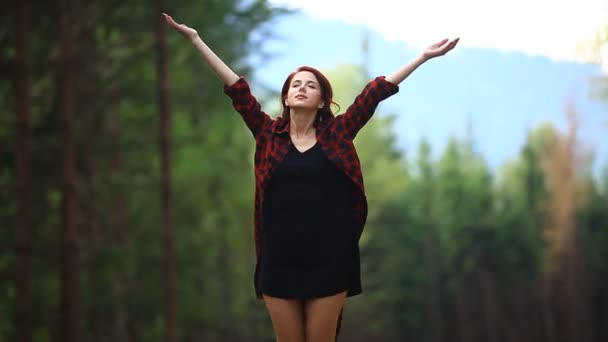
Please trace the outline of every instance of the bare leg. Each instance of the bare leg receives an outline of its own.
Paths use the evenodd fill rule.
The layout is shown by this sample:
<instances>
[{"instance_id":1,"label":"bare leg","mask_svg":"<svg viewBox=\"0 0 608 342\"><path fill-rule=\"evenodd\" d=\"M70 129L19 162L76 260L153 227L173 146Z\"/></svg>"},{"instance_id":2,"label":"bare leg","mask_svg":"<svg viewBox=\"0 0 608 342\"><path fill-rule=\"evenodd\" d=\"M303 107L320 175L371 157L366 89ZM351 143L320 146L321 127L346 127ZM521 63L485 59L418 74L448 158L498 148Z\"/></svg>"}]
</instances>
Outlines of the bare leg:
<instances>
[{"instance_id":1,"label":"bare leg","mask_svg":"<svg viewBox=\"0 0 608 342\"><path fill-rule=\"evenodd\" d=\"M301 300L276 298L264 295L263 297L271 318L276 337L278 342L305 342L304 331L305 326L304 321L304 312L303 303Z\"/></svg>"},{"instance_id":2,"label":"bare leg","mask_svg":"<svg viewBox=\"0 0 608 342\"><path fill-rule=\"evenodd\" d=\"M346 291L333 296L308 300L304 302L305 322L305 330L306 342L334 342L336 338L336 330L339 316L346 298Z\"/></svg>"}]
</instances>

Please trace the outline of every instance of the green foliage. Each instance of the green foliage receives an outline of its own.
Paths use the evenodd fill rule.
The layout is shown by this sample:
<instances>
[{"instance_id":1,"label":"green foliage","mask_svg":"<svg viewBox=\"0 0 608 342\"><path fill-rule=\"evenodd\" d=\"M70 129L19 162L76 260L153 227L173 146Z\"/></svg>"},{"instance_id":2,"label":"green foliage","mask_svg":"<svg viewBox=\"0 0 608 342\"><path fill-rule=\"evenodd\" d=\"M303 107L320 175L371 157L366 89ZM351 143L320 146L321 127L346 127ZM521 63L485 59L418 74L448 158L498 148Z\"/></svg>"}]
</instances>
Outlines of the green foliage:
<instances>
[{"instance_id":1,"label":"green foliage","mask_svg":"<svg viewBox=\"0 0 608 342\"><path fill-rule=\"evenodd\" d=\"M156 56L153 31L161 16L149 2L90 1L74 7L73 27L78 149L78 218L81 246L83 333L89 341L116 339L122 333L115 329L122 314L132 340L159 341L162 335L162 292L158 131ZM178 323L180 335L185 340L231 339L245 334L245 328L233 329L234 323L259 315L263 308L250 305L253 292L251 285L253 261L252 253L253 141L222 91L222 85L200 59L195 49L179 35L165 28L168 47L172 132L173 191L175 214L175 246L178 262ZM62 134L58 99L62 84L58 74L58 5L53 2L32 3L28 31L28 77L30 96L32 168L32 210L34 222L32 279L35 308L34 329L36 341L50 341L58 321L59 295L58 248L60 221L61 150ZM180 21L194 26L205 40L229 64L245 75L251 67L247 61L256 54L258 40L270 36L264 24L285 11L270 6L267 1L172 1L167 11ZM1 157L0 181L2 185L0 217L3 225L14 226L14 169L11 146L14 140L12 118L0 126ZM1 232L4 249L0 255L0 274L9 274L14 263L14 233L9 229ZM12 33L10 13L6 11L0 18L0 36L7 42L0 51L3 62L12 58ZM10 318L14 300L14 290L11 282L2 282L0 302ZM0 100L3 107L13 107L10 84L0 83ZM11 336L11 320L3 320L0 331L3 336ZM221 308L226 305L230 308L220 318ZM261 328L260 337L270 332Z\"/></svg>"},{"instance_id":2,"label":"green foliage","mask_svg":"<svg viewBox=\"0 0 608 342\"><path fill-rule=\"evenodd\" d=\"M579 224L584 228L581 235L584 245L587 246L584 253L586 261L586 266L590 273L596 275L592 280L592 287L599 291L604 286L608 280L608 266L605 261L608 260L608 248L605 247L608 245L608 191L606 191L606 183L604 179L604 190L599 189L595 182L590 183L589 188L588 205L581 210L578 220Z\"/></svg>"}]
</instances>

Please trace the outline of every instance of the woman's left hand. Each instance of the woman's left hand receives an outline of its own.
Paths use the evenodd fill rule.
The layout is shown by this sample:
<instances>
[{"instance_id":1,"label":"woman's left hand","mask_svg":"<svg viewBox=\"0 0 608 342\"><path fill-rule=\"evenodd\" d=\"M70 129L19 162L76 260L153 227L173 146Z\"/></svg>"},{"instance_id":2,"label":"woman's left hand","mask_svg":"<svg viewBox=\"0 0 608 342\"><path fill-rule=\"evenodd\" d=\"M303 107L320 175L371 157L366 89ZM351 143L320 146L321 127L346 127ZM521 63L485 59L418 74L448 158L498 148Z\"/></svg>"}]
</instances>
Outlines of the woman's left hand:
<instances>
[{"instance_id":1,"label":"woman's left hand","mask_svg":"<svg viewBox=\"0 0 608 342\"><path fill-rule=\"evenodd\" d=\"M426 49L423 53L424 59L429 59L440 56L444 55L455 47L459 40L459 38L450 40L448 39L444 39L438 42L433 44Z\"/></svg>"}]
</instances>

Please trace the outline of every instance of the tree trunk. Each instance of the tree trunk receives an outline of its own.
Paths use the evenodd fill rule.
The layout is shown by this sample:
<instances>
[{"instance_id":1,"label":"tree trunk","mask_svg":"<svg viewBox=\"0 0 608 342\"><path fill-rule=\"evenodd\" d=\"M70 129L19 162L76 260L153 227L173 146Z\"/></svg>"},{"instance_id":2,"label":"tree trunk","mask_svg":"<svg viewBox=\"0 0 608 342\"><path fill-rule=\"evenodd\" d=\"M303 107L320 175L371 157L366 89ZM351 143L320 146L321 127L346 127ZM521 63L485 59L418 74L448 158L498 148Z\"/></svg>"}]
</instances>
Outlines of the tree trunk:
<instances>
[{"instance_id":1,"label":"tree trunk","mask_svg":"<svg viewBox=\"0 0 608 342\"><path fill-rule=\"evenodd\" d=\"M556 328L555 317L553 307L553 292L552 279L551 274L547 274L543 276L542 283L542 300L543 314L544 318L543 321L544 325L545 337L547 342L556 342Z\"/></svg>"},{"instance_id":2,"label":"tree trunk","mask_svg":"<svg viewBox=\"0 0 608 342\"><path fill-rule=\"evenodd\" d=\"M100 222L97 196L98 190L95 185L95 179L96 175L95 170L91 156L92 152L88 152L86 157L84 174L87 186L86 216L87 234L86 248L82 251L82 257L86 265L86 274L88 277L88 290L90 294L103 293L105 290L101 273L103 269L103 261L100 256L100 249L102 246L102 240L100 228ZM105 341L108 337L104 324L105 321L101 299L94 295L90 295L86 297L87 299L87 310L86 314L87 322L86 336L90 342Z\"/></svg>"},{"instance_id":3,"label":"tree trunk","mask_svg":"<svg viewBox=\"0 0 608 342\"><path fill-rule=\"evenodd\" d=\"M566 315L566 322L569 327L569 341L584 342L592 342L594 339L593 326L590 306L588 300L585 289L585 275L582 269L582 261L580 255L576 235L569 244L568 251L565 255L564 259L564 267L565 287L562 295L566 304L564 307Z\"/></svg>"},{"instance_id":4,"label":"tree trunk","mask_svg":"<svg viewBox=\"0 0 608 342\"><path fill-rule=\"evenodd\" d=\"M60 318L61 322L61 342L76 342L81 340L79 329L80 324L79 305L79 267L78 240L76 226L75 188L76 166L75 157L74 112L73 63L71 29L73 24L70 19L73 17L71 0L62 0L60 15L60 37L61 89L61 105L63 136L63 178L61 204L61 217L62 221L61 242L61 310Z\"/></svg>"},{"instance_id":5,"label":"tree trunk","mask_svg":"<svg viewBox=\"0 0 608 342\"><path fill-rule=\"evenodd\" d=\"M17 341L32 342L32 304L31 281L32 253L31 198L31 160L29 144L29 109L26 60L27 42L27 15L26 10L27 0L16 0L15 5L15 40L14 79L16 127L15 156L16 198L17 199L16 232L16 292L14 318L15 337Z\"/></svg>"},{"instance_id":6,"label":"tree trunk","mask_svg":"<svg viewBox=\"0 0 608 342\"><path fill-rule=\"evenodd\" d=\"M128 330L129 321L125 301L128 295L128 276L123 267L113 269L110 276L110 282L112 293L113 307L112 338L114 342L128 342L130 338ZM117 190L113 191L112 210L113 215L110 219L110 224L112 228L112 237L111 241L115 244L119 253L129 253L128 249L127 226L127 202L122 187ZM123 176L123 166L120 145L120 123L114 122L110 124L109 131L110 139L114 143L110 166L111 179L117 179Z\"/></svg>"},{"instance_id":7,"label":"tree trunk","mask_svg":"<svg viewBox=\"0 0 608 342\"><path fill-rule=\"evenodd\" d=\"M457 324L460 336L459 341L464 342L474 342L474 335L473 329L470 317L470 309L468 304L469 300L468 295L465 283L467 282L463 279L459 285L459 288L454 299L455 301L455 310L457 318L458 323Z\"/></svg>"},{"instance_id":8,"label":"tree trunk","mask_svg":"<svg viewBox=\"0 0 608 342\"><path fill-rule=\"evenodd\" d=\"M219 337L221 341L234 341L238 333L234 327L231 311L232 303L231 288L232 290L230 267L228 237L225 229L219 229L217 232L219 250L217 260L217 274L222 285L219 294L222 299L218 308L218 312L220 318ZM218 186L211 186L211 193L218 193ZM219 226L224 227L228 227L227 223L220 219Z\"/></svg>"},{"instance_id":9,"label":"tree trunk","mask_svg":"<svg viewBox=\"0 0 608 342\"><path fill-rule=\"evenodd\" d=\"M426 269L428 276L427 289L427 298L428 330L431 336L431 341L436 342L443 342L443 327L441 307L439 296L440 292L439 278L437 244L437 235L435 227L430 221L430 200L425 204L426 208L425 213L427 222L426 226L425 247L425 253Z\"/></svg>"},{"instance_id":10,"label":"tree trunk","mask_svg":"<svg viewBox=\"0 0 608 342\"><path fill-rule=\"evenodd\" d=\"M485 312L486 328L486 337L488 342L500 342L499 321L500 323L498 303L496 293L496 289L493 281L492 276L488 270L487 264L483 259L486 257L482 255L482 258L478 273L479 279L479 284L481 291L481 298Z\"/></svg>"},{"instance_id":11,"label":"tree trunk","mask_svg":"<svg viewBox=\"0 0 608 342\"><path fill-rule=\"evenodd\" d=\"M157 7L155 24L156 32L157 65L158 83L158 100L160 119L159 127L161 164L161 204L163 228L162 242L164 254L164 294L165 316L165 342L176 342L175 326L176 322L176 300L175 296L176 278L174 246L174 230L171 183L171 155L170 150L171 146L170 137L171 127L168 97L167 65L166 56L166 43L164 35L166 25L161 15L165 7L164 0L157 0Z\"/></svg>"}]
</instances>

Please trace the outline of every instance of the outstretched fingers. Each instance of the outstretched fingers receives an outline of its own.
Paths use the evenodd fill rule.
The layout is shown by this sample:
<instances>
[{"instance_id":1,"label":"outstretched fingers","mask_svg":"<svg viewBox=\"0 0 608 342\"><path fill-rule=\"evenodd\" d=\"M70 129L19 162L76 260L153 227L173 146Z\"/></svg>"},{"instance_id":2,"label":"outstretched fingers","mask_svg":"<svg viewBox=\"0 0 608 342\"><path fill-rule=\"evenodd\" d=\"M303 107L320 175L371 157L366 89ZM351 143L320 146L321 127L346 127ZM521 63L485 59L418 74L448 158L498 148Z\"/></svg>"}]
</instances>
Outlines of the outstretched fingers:
<instances>
[{"instance_id":1,"label":"outstretched fingers","mask_svg":"<svg viewBox=\"0 0 608 342\"><path fill-rule=\"evenodd\" d=\"M165 13L162 13L162 14L165 18L168 24L175 27L179 25L174 21L174 19L172 17Z\"/></svg>"},{"instance_id":2,"label":"outstretched fingers","mask_svg":"<svg viewBox=\"0 0 608 342\"><path fill-rule=\"evenodd\" d=\"M169 26L173 27L175 30L187 37L191 39L197 36L197 32L193 29L184 24L179 24L169 15L165 13L162 13L165 19Z\"/></svg>"},{"instance_id":3,"label":"outstretched fingers","mask_svg":"<svg viewBox=\"0 0 608 342\"><path fill-rule=\"evenodd\" d=\"M436 43L431 46L433 48L439 48L444 45L448 42L448 39L446 38Z\"/></svg>"},{"instance_id":4,"label":"outstretched fingers","mask_svg":"<svg viewBox=\"0 0 608 342\"><path fill-rule=\"evenodd\" d=\"M430 58L444 55L455 47L459 40L459 38L453 39L451 40L446 38L432 45L426 50L425 55Z\"/></svg>"},{"instance_id":5,"label":"outstretched fingers","mask_svg":"<svg viewBox=\"0 0 608 342\"><path fill-rule=\"evenodd\" d=\"M459 38L456 38L452 40L448 43L449 47L450 50L456 46L459 40Z\"/></svg>"},{"instance_id":6,"label":"outstretched fingers","mask_svg":"<svg viewBox=\"0 0 608 342\"><path fill-rule=\"evenodd\" d=\"M457 39L451 40L446 44L446 45L444 49L443 54L447 53L455 47L459 40L459 38L455 38Z\"/></svg>"}]
</instances>

